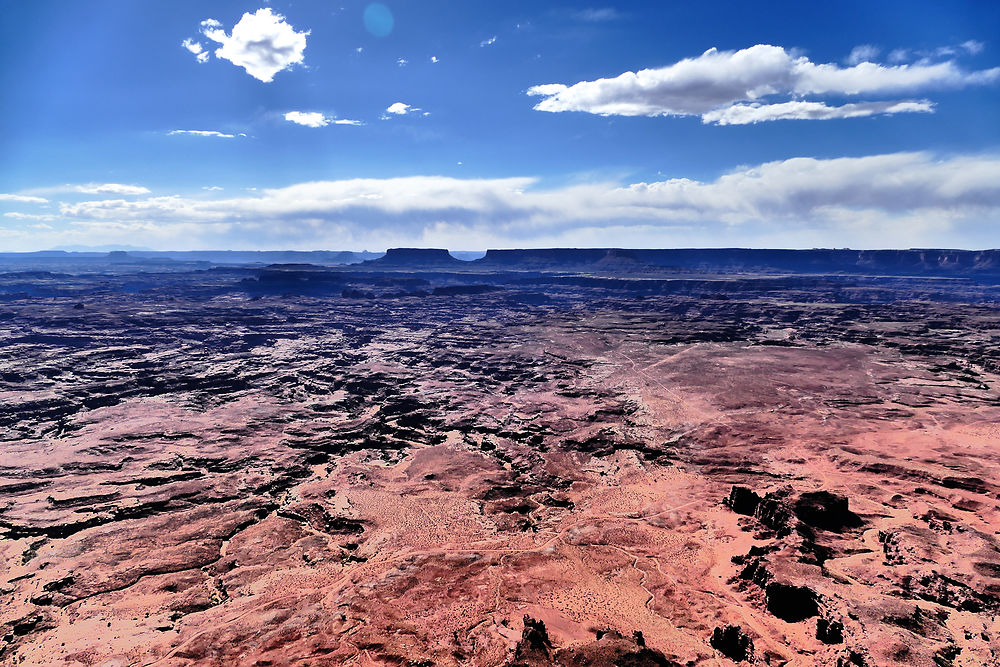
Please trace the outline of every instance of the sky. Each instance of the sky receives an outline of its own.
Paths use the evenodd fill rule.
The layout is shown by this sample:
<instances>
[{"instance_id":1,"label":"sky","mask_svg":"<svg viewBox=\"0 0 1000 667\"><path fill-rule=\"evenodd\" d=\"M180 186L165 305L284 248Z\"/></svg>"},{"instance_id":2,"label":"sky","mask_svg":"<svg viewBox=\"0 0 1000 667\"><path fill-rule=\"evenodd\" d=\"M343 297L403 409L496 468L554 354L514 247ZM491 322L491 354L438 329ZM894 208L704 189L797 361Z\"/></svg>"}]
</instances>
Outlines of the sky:
<instances>
[{"instance_id":1,"label":"sky","mask_svg":"<svg viewBox=\"0 0 1000 667\"><path fill-rule=\"evenodd\" d=\"M398 245L462 250L522 247L904 247L995 248L1000 245L1000 8L997 2L647 2L614 3L265 0L246 1L0 0L0 252L114 244L162 250L223 249L381 250Z\"/></svg>"}]
</instances>

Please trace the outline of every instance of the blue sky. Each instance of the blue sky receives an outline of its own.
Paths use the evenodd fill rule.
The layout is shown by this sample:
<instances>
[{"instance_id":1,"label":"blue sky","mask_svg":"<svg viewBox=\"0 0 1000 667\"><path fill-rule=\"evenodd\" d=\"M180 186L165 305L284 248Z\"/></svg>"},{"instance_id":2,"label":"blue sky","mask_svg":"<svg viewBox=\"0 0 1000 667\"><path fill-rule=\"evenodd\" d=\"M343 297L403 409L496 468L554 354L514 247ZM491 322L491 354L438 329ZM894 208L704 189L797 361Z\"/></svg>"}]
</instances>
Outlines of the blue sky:
<instances>
[{"instance_id":1,"label":"blue sky","mask_svg":"<svg viewBox=\"0 0 1000 667\"><path fill-rule=\"evenodd\" d=\"M0 39L4 103L0 108L0 250L33 250L65 245L118 243L164 249L215 248L379 249L397 244L459 248L559 246L1000 247L1000 44L1000 4L992 2L685 3L391 2L148 2L35 0L6 4ZM365 10L384 22L366 27Z\"/></svg>"}]
</instances>

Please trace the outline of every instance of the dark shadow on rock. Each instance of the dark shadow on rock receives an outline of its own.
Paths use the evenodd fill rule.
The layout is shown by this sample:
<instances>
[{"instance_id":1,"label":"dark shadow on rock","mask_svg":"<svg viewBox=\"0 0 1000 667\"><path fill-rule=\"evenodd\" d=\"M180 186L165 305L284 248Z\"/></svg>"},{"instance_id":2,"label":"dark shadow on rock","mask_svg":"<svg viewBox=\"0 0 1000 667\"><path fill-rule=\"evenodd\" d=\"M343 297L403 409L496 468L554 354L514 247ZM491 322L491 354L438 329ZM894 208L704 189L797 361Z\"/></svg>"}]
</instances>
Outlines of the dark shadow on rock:
<instances>
[{"instance_id":1,"label":"dark shadow on rock","mask_svg":"<svg viewBox=\"0 0 1000 667\"><path fill-rule=\"evenodd\" d=\"M727 625L715 628L709 642L711 646L728 658L736 662L754 662L754 640L738 626Z\"/></svg>"}]
</instances>

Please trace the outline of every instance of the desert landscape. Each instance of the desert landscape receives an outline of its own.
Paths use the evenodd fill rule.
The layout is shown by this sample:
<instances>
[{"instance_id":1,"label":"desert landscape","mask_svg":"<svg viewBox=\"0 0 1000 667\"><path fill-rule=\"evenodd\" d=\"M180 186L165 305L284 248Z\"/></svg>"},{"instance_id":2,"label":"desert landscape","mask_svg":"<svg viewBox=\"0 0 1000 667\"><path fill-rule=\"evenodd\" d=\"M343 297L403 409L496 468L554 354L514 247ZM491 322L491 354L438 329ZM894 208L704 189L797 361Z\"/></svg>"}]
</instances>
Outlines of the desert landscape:
<instances>
[{"instance_id":1,"label":"desert landscape","mask_svg":"<svg viewBox=\"0 0 1000 667\"><path fill-rule=\"evenodd\" d=\"M382 0L33 0L5 3L0 30L0 328L0 667L1000 667L1000 2L909 0L646 2Z\"/></svg>"},{"instance_id":2,"label":"desert landscape","mask_svg":"<svg viewBox=\"0 0 1000 667\"><path fill-rule=\"evenodd\" d=\"M352 264L230 264L186 258L23 256L0 274L0 534L0 662L11 665L712 665L1000 665L1000 469L995 463L1000 437L1000 253L928 251L889 254L741 251L492 251L479 261L458 261L445 251L400 250Z\"/></svg>"}]
</instances>

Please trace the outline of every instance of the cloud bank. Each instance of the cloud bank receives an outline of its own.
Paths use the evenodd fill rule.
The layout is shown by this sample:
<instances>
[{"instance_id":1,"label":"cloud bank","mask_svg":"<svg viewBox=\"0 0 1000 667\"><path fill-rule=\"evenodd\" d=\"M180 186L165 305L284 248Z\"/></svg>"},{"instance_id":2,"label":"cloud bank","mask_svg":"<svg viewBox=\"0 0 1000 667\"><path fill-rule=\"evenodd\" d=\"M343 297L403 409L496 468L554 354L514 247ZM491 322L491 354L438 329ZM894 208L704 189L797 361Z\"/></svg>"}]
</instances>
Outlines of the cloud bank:
<instances>
[{"instance_id":1,"label":"cloud bank","mask_svg":"<svg viewBox=\"0 0 1000 667\"><path fill-rule=\"evenodd\" d=\"M977 247L996 244L996 230L1000 222L1000 156L939 156L917 152L831 159L793 158L736 170L706 182L683 178L627 184L601 183L547 189L535 178L463 179L437 176L312 182L256 192L251 196L210 199L199 196L161 196L127 200L116 198L60 204L60 216L66 230L110 242L126 237L147 244L176 244L178 238L207 247L224 243L227 247L375 248L409 244L453 246L534 247L558 245L671 247L694 246L810 247L817 246L891 247L922 246Z\"/></svg>"},{"instance_id":2,"label":"cloud bank","mask_svg":"<svg viewBox=\"0 0 1000 667\"><path fill-rule=\"evenodd\" d=\"M201 22L202 33L205 37L222 45L213 52L217 58L228 60L262 82L271 82L276 74L304 61L304 52L309 31L298 32L286 22L284 16L273 13L270 8L260 8L253 14L245 13L229 34L222 28L222 24L214 19L207 19ZM183 45L195 54L201 63L201 45L187 40Z\"/></svg>"},{"instance_id":3,"label":"cloud bank","mask_svg":"<svg viewBox=\"0 0 1000 667\"><path fill-rule=\"evenodd\" d=\"M830 106L821 101L805 101L800 98L809 95L851 96L911 93L931 89L950 88L993 83L1000 80L1000 68L966 72L953 61L933 63L927 62L888 66L866 61L845 67L829 63L817 65L804 56L796 57L781 47L762 44L738 51L719 51L713 48L697 57L685 59L663 68L626 72L616 77L569 84L543 84L528 88L528 95L543 97L533 108L548 112L578 111L607 116L700 116L705 123L736 124L782 119L826 119L890 113L929 112L934 107L927 101L899 100ZM869 47L857 47L849 60L872 54ZM766 110L751 113L746 110L756 104ZM794 99L775 103L776 96ZM797 102L803 106L786 106Z\"/></svg>"}]
</instances>

